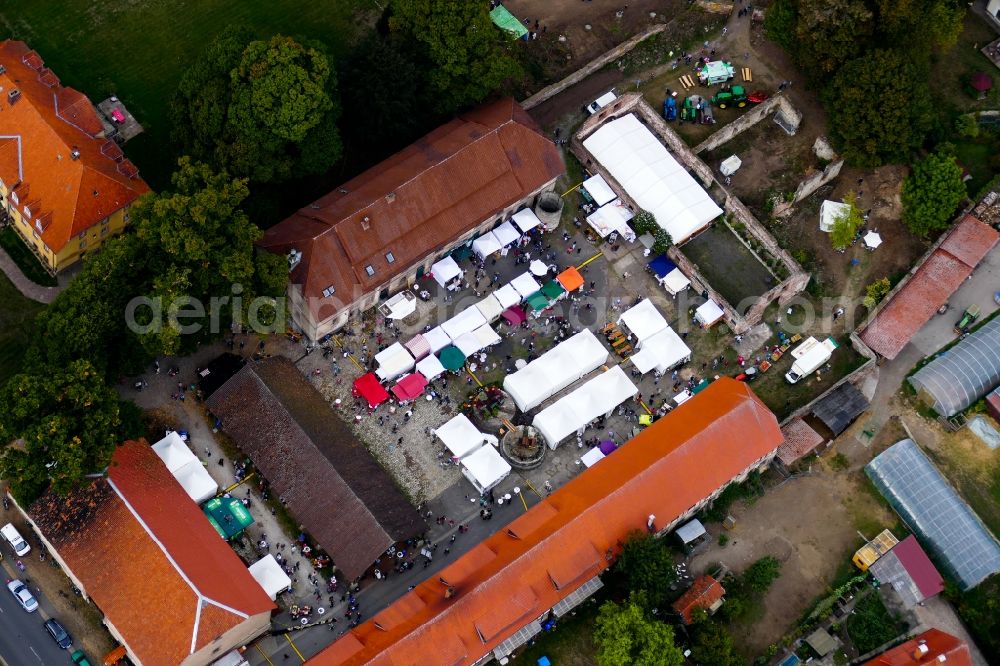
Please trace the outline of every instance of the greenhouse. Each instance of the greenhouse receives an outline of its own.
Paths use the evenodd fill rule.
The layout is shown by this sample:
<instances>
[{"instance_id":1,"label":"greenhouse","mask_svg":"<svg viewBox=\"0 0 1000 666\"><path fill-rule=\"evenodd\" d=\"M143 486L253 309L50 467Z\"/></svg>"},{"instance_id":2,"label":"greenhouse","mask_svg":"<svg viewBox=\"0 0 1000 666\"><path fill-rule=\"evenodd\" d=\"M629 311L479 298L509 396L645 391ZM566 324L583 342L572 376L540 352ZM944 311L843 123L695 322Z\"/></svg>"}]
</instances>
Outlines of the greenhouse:
<instances>
[{"instance_id":1,"label":"greenhouse","mask_svg":"<svg viewBox=\"0 0 1000 666\"><path fill-rule=\"evenodd\" d=\"M866 466L865 471L881 494L886 498L906 524L933 553L950 576L955 579L963 590L969 590L1000 570L1000 545L974 512L962 499L912 439L904 439L877 456Z\"/></svg>"},{"instance_id":2,"label":"greenhouse","mask_svg":"<svg viewBox=\"0 0 1000 666\"><path fill-rule=\"evenodd\" d=\"M950 417L972 405L1000 383L1000 318L995 318L921 369L908 380L922 401L933 408L939 415Z\"/></svg>"}]
</instances>

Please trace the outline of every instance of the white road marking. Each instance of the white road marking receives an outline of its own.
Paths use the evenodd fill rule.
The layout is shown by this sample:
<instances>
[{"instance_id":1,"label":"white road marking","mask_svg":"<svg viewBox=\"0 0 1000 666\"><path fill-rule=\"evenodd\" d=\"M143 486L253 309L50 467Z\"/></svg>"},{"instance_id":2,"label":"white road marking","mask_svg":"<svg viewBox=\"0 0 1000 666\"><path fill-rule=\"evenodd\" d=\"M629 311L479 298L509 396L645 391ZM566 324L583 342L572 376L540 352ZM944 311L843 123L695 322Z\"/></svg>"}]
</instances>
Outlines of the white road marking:
<instances>
[{"instance_id":1,"label":"white road marking","mask_svg":"<svg viewBox=\"0 0 1000 666\"><path fill-rule=\"evenodd\" d=\"M29 650L34 654L39 661L40 662L42 662L42 659L35 650L32 646L29 646Z\"/></svg>"}]
</instances>

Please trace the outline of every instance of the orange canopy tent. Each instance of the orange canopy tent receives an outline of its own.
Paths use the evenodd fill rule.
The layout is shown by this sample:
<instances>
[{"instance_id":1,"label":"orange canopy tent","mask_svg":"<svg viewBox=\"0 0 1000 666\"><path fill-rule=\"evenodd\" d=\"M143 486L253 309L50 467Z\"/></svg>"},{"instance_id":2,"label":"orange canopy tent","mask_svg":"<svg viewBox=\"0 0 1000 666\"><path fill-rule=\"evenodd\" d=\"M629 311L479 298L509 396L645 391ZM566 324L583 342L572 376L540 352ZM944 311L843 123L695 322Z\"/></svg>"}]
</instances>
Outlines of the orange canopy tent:
<instances>
[{"instance_id":1,"label":"orange canopy tent","mask_svg":"<svg viewBox=\"0 0 1000 666\"><path fill-rule=\"evenodd\" d=\"M580 272L574 267L570 267L558 274L556 279L567 292L571 292L583 286L585 281Z\"/></svg>"}]
</instances>

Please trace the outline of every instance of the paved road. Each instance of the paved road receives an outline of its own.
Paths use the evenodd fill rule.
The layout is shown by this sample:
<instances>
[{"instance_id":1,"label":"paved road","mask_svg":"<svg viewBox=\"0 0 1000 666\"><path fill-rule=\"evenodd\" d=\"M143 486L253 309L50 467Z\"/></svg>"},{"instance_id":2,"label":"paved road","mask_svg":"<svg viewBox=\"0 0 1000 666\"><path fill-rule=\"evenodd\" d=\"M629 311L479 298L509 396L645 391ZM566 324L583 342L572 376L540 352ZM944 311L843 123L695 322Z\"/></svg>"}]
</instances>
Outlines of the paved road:
<instances>
[{"instance_id":1,"label":"paved road","mask_svg":"<svg viewBox=\"0 0 1000 666\"><path fill-rule=\"evenodd\" d=\"M32 591L41 606L35 613L26 613L6 588L6 584L0 591L0 659L9 666L45 666L70 664L69 651L59 648L43 628L43 622L53 616L52 608L32 584ZM4 584L12 575L11 571L16 571L9 561L9 553L4 553L2 576Z\"/></svg>"}]
</instances>

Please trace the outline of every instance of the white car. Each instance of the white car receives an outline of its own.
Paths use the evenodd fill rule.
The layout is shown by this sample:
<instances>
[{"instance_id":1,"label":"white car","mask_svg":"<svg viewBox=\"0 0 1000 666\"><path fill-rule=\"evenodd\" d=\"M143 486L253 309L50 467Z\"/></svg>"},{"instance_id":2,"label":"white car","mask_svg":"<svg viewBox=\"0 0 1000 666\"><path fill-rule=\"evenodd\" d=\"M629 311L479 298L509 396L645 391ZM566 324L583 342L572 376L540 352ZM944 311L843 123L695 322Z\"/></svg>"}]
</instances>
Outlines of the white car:
<instances>
[{"instance_id":1,"label":"white car","mask_svg":"<svg viewBox=\"0 0 1000 666\"><path fill-rule=\"evenodd\" d=\"M29 613L34 612L38 609L38 603L24 583L17 579L11 579L7 581L7 587L24 610Z\"/></svg>"}]
</instances>

